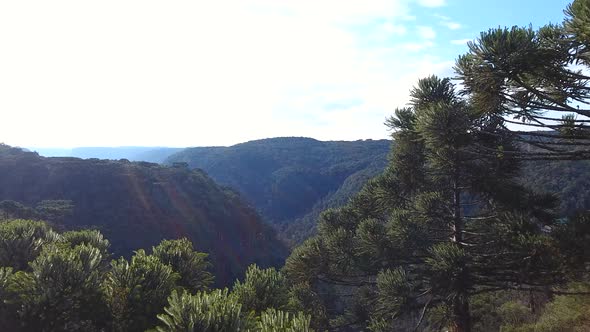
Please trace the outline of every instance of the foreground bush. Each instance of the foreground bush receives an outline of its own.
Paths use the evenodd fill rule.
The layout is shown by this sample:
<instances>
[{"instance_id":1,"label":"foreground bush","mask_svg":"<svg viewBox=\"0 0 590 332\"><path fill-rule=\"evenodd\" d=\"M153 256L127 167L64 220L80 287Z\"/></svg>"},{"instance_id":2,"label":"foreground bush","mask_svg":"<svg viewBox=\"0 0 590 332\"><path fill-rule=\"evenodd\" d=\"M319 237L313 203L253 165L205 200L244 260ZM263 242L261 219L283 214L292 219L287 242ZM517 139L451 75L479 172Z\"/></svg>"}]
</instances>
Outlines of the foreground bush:
<instances>
[{"instance_id":1,"label":"foreground bush","mask_svg":"<svg viewBox=\"0 0 590 332\"><path fill-rule=\"evenodd\" d=\"M210 293L199 292L193 296L184 291L180 296L175 290L168 300L168 305L165 309L165 314L158 315L158 318L164 325L157 327L157 331L166 332L186 331L211 332L238 331L243 331L248 323L241 317L241 305L236 301L235 297L230 296L227 289L222 290L216 290Z\"/></svg>"}]
</instances>

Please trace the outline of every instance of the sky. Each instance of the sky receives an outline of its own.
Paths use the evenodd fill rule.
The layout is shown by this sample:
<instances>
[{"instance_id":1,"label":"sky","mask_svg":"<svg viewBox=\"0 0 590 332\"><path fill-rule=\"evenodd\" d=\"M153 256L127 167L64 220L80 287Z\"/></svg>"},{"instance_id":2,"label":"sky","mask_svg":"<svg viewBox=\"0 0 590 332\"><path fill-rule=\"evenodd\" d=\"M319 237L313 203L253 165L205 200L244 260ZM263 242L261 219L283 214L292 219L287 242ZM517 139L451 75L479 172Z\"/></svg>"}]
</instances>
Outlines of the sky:
<instances>
[{"instance_id":1,"label":"sky","mask_svg":"<svg viewBox=\"0 0 590 332\"><path fill-rule=\"evenodd\" d=\"M0 142L23 147L130 146L199 146L230 145L254 139L282 136L304 136L324 140L380 139L389 137L383 122L395 109L407 105L409 91L419 78L434 74L445 77L453 76L452 67L457 56L468 51L465 43L489 28L518 25L538 27L550 22L561 23L568 0L222 0L163 1L143 0L61 1L29 0L25 1L0 1L0 111L2 115Z\"/></svg>"}]
</instances>

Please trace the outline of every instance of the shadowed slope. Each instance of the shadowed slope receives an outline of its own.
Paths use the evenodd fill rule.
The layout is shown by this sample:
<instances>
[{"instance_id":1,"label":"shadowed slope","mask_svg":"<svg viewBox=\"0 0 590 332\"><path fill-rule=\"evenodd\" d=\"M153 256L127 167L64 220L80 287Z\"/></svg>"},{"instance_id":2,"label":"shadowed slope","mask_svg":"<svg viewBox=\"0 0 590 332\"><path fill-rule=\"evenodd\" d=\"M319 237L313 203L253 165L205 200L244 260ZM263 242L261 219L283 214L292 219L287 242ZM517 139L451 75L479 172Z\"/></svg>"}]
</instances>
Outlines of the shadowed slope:
<instances>
[{"instance_id":1,"label":"shadowed slope","mask_svg":"<svg viewBox=\"0 0 590 332\"><path fill-rule=\"evenodd\" d=\"M367 179L379 173L386 166L386 158L390 145L389 140L339 141L320 141L309 138L285 137L252 141L228 147L199 147L186 149L169 157L166 163L185 162L192 168L201 168L219 183L236 189L257 208L266 221L283 230L282 236L293 242L299 242L314 232L314 221L320 211L328 207L339 206L360 189Z\"/></svg>"},{"instance_id":2,"label":"shadowed slope","mask_svg":"<svg viewBox=\"0 0 590 332\"><path fill-rule=\"evenodd\" d=\"M236 193L220 187L202 171L196 170L192 171L182 167L169 167L143 162L136 163L93 159L85 160L74 158L46 158L19 149L0 146L0 200L14 200L32 206L43 200L72 200L74 205L74 212L64 220L64 227L71 228L85 226L98 227L112 242L112 248L116 255L130 255L132 250L151 247L163 239L171 239L185 236L192 240L198 250L211 253L215 272L220 284L224 284L243 272L247 265L255 262L262 265L280 265L287 253L285 248L276 238L273 231L262 223L253 209L244 204Z\"/></svg>"}]
</instances>

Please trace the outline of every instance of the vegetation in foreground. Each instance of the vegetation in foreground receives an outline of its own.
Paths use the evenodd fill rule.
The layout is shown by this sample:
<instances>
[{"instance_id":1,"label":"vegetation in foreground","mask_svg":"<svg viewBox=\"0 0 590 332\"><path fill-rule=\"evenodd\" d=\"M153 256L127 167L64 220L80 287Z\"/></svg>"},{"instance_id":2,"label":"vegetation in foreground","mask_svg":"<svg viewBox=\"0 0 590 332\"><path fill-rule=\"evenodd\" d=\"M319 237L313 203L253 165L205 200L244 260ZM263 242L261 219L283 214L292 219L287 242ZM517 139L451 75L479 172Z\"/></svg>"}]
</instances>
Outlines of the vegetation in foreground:
<instances>
[{"instance_id":1,"label":"vegetation in foreground","mask_svg":"<svg viewBox=\"0 0 590 332\"><path fill-rule=\"evenodd\" d=\"M255 265L249 266L244 280L236 282L231 292L227 289L209 289L213 281L207 254L194 251L192 243L186 239L163 241L148 252L139 249L129 260L122 257L111 261L110 244L97 230L85 230L57 233L44 222L18 219L0 222L0 323L3 329L11 331L146 331L310 331L310 317L300 311L302 307L297 293L291 289L283 274L273 268L262 269Z\"/></svg>"},{"instance_id":2,"label":"vegetation in foreground","mask_svg":"<svg viewBox=\"0 0 590 332\"><path fill-rule=\"evenodd\" d=\"M316 235L294 250L284 269L290 280L306 284L323 299L323 304L333 319L328 326L334 330L408 331L413 330L439 331L506 330L520 331L587 330L584 319L587 293L588 211L580 211L560 219L555 196L524 185L518 177L525 162L531 167L538 163L588 160L590 133L587 127L590 103L587 71L589 64L590 0L575 0L566 10L567 18L563 25L548 25L536 31L531 28L491 29L469 45L470 52L458 59L456 67L463 89L457 92L448 79L433 77L420 80L412 91L410 107L399 109L386 123L391 129L395 145L387 171L370 181L344 208L325 212L320 218ZM579 173L583 183L588 175Z\"/></svg>"}]
</instances>

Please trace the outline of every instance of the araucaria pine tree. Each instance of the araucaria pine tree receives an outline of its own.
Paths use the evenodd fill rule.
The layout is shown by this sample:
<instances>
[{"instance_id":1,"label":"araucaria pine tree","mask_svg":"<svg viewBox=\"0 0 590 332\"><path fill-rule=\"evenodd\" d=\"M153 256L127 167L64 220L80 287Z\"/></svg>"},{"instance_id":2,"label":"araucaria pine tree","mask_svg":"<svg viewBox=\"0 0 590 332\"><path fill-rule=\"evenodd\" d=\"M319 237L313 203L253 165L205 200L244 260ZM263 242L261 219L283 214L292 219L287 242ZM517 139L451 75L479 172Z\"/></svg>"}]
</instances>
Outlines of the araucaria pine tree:
<instances>
[{"instance_id":1,"label":"araucaria pine tree","mask_svg":"<svg viewBox=\"0 0 590 332\"><path fill-rule=\"evenodd\" d=\"M553 217L550 211L555 202L551 196L533 194L514 181L519 169L518 161L510 157L517 148L503 129L502 117L482 116L471 108L469 103L458 97L450 80L431 77L419 81L412 91L410 107L398 109L386 124L392 129L393 145L390 164L384 173L367 184L365 188L344 207L324 212L318 225L318 234L296 249L286 263L285 271L293 282L312 285L318 293L330 293L333 299L325 299L330 311L339 310L344 314L334 325L369 329L373 331L414 330L448 326L451 331L470 331L472 326L469 304L470 297L476 294L511 289L531 291L561 282L561 267L557 247L549 231ZM490 149L499 151L492 155Z\"/></svg>"},{"instance_id":2,"label":"araucaria pine tree","mask_svg":"<svg viewBox=\"0 0 590 332\"><path fill-rule=\"evenodd\" d=\"M503 116L506 125L501 129L519 134L517 139L527 147L527 151L518 151L519 158L533 160L590 160L590 74L590 0L574 0L565 10L566 18L561 25L548 24L535 31L530 27L495 28L482 33L476 41L468 43L469 52L458 58L455 69L463 84L463 93L468 95L481 114Z\"/></svg>"}]
</instances>

